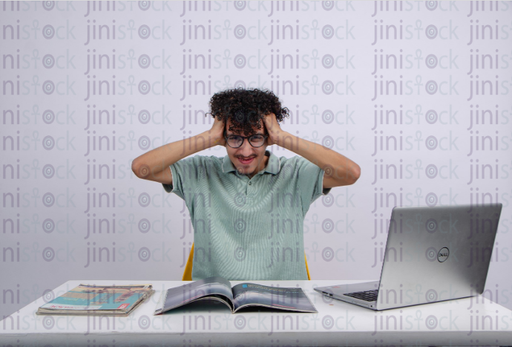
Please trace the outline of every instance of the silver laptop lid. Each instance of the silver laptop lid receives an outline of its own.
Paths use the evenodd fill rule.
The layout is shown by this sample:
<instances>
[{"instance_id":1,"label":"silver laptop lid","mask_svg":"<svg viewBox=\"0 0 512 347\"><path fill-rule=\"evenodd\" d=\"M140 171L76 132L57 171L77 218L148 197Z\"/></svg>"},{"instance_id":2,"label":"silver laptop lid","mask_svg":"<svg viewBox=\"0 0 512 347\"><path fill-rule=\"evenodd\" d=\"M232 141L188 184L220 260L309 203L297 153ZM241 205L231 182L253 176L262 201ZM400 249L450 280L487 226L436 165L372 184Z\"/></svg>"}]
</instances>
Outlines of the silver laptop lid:
<instances>
[{"instance_id":1,"label":"silver laptop lid","mask_svg":"<svg viewBox=\"0 0 512 347\"><path fill-rule=\"evenodd\" d=\"M501 204L473 206L468 205L408 208L394 208L391 217L385 254L381 273L380 288L376 305L377 310L421 304L471 296L483 293L502 206Z\"/></svg>"}]
</instances>

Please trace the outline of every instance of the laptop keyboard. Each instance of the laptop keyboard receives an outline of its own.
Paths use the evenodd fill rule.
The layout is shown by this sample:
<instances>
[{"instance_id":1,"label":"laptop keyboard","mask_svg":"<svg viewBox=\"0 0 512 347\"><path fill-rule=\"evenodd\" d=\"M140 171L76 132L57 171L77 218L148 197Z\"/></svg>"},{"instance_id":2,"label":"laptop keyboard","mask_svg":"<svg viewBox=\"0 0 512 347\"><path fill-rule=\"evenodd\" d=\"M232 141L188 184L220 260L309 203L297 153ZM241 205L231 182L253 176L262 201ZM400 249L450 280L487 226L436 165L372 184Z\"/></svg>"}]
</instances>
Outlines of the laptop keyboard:
<instances>
[{"instance_id":1,"label":"laptop keyboard","mask_svg":"<svg viewBox=\"0 0 512 347\"><path fill-rule=\"evenodd\" d=\"M370 302L372 301L376 301L377 300L378 290L368 290L370 291L366 291L349 293L344 294L344 295L362 300Z\"/></svg>"}]
</instances>

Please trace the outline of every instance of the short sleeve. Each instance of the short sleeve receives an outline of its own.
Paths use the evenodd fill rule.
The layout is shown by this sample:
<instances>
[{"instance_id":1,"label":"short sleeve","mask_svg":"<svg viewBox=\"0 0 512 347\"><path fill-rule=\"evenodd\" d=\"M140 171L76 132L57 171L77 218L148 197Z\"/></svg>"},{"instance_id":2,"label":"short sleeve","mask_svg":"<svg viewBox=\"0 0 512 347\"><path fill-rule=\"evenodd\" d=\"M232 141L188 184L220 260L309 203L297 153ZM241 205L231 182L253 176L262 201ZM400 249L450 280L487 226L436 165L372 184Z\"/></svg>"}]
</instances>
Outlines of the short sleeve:
<instances>
[{"instance_id":1,"label":"short sleeve","mask_svg":"<svg viewBox=\"0 0 512 347\"><path fill-rule=\"evenodd\" d=\"M165 191L169 193L173 192L181 198L184 199L185 186L189 185L189 183L191 187L197 179L200 174L204 172L204 168L203 157L199 156L195 156L193 157L185 158L171 165L170 168L172 176L172 184L162 184Z\"/></svg>"},{"instance_id":2,"label":"short sleeve","mask_svg":"<svg viewBox=\"0 0 512 347\"><path fill-rule=\"evenodd\" d=\"M304 214L307 212L311 204L322 195L326 195L330 193L330 188L324 189L323 187L324 171L316 165L301 157L297 157L298 184L301 194L301 198L303 205L303 210Z\"/></svg>"}]
</instances>

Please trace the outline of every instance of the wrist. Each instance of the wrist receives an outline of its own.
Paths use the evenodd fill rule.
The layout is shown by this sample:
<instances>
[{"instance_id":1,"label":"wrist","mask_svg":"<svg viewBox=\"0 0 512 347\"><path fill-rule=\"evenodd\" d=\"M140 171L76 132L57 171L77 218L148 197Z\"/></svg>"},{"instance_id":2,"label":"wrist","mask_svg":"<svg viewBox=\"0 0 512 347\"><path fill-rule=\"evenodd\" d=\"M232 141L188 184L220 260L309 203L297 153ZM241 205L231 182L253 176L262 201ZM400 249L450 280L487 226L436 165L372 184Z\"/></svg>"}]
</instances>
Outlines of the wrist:
<instances>
[{"instance_id":1,"label":"wrist","mask_svg":"<svg viewBox=\"0 0 512 347\"><path fill-rule=\"evenodd\" d=\"M281 131L274 133L271 137L271 142L281 147L285 147L285 149L287 145L289 147L291 143L293 143L294 136L291 134L285 131Z\"/></svg>"},{"instance_id":2,"label":"wrist","mask_svg":"<svg viewBox=\"0 0 512 347\"><path fill-rule=\"evenodd\" d=\"M206 149L211 148L217 146L217 145L224 146L224 142L225 142L223 134L216 134L210 130L198 135L201 139L199 140L204 143L205 150Z\"/></svg>"}]
</instances>

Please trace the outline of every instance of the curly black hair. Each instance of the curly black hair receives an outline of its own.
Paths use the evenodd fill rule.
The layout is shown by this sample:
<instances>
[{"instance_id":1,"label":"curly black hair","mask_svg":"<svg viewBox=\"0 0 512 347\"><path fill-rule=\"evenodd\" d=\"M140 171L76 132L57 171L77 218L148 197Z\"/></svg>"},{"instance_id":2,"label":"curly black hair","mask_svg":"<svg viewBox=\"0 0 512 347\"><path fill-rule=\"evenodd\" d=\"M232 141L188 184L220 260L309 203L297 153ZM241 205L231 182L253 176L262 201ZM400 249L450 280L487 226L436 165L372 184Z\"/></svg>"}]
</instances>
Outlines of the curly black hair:
<instances>
[{"instance_id":1,"label":"curly black hair","mask_svg":"<svg viewBox=\"0 0 512 347\"><path fill-rule=\"evenodd\" d=\"M248 135L254 132L254 128L261 129L263 123L262 118L269 113L274 113L279 124L284 118L289 116L289 109L281 107L281 103L279 99L273 92L267 90L235 88L237 89L230 89L219 92L213 95L210 100L210 111L209 115L222 121L226 124L228 119L232 122L228 130L238 134L243 133Z\"/></svg>"}]
</instances>

